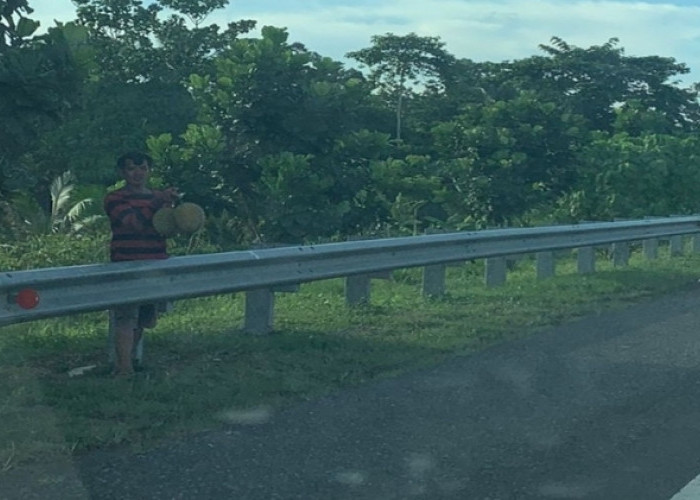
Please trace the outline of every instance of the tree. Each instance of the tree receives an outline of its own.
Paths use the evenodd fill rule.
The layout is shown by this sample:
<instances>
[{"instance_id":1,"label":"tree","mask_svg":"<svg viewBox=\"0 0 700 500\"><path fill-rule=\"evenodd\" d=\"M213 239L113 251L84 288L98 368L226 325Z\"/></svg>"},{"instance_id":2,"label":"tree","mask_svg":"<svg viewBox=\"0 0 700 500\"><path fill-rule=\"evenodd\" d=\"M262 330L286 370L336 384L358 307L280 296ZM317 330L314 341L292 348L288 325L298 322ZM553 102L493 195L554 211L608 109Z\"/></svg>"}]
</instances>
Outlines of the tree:
<instances>
[{"instance_id":1,"label":"tree","mask_svg":"<svg viewBox=\"0 0 700 500\"><path fill-rule=\"evenodd\" d=\"M228 0L159 0L150 2L145 6L143 0L73 0L77 7L78 22L89 29L92 42L99 48L100 78L114 78L122 82L140 83L146 81L157 81L181 84L193 73L206 74L213 68L211 62L217 54L228 47L240 35L254 29L255 21L245 20L229 23L224 31L216 24L202 25L205 18L214 11L228 4ZM167 19L161 19L165 7L174 10Z\"/></svg>"},{"instance_id":2,"label":"tree","mask_svg":"<svg viewBox=\"0 0 700 500\"><path fill-rule=\"evenodd\" d=\"M286 29L267 26L261 30L261 38L239 39L216 60L216 72L211 75L193 75L190 79L190 89L198 105L198 118L179 138L168 134L149 140L150 151L167 167L163 172L166 179L186 191L192 200L204 205L211 214L225 210L244 219L241 228L255 227L257 232L267 238L290 240L337 233L343 225L353 219L345 207L353 207L355 192L362 188L375 144L369 138L365 143L352 133L358 130L368 103L369 90L359 72L344 69L342 64L309 51L299 44L289 43ZM350 148L359 155L353 158L348 152ZM354 148L361 141L367 149ZM329 217L318 217L325 212Z\"/></svg>"},{"instance_id":3,"label":"tree","mask_svg":"<svg viewBox=\"0 0 700 500\"><path fill-rule=\"evenodd\" d=\"M534 206L550 203L569 190L576 181L576 153L588 139L583 117L562 111L554 102L542 101L536 93L524 91L513 99L493 102L479 107L466 108L455 120L434 127L435 147L439 154L439 174L444 180L444 196L446 210L459 226L512 223Z\"/></svg>"},{"instance_id":4,"label":"tree","mask_svg":"<svg viewBox=\"0 0 700 500\"><path fill-rule=\"evenodd\" d=\"M222 0L143 2L139 0L76 0L78 23L85 29L96 52L96 63L84 88L80 106L73 107L70 114L61 126L42 133L40 142L31 153L30 167L41 180L43 193L53 177L70 168L81 183L110 184L114 179L114 161L116 152L131 149L144 149L148 136L166 133L181 135L189 123L196 119L196 106L186 86L192 72L208 75L213 72L216 54L230 45L236 37L254 26L252 21L231 22L224 31L214 24L202 24L206 15L227 3ZM175 9L166 19L163 12L165 7ZM186 18L191 18L195 25L188 25Z\"/></svg>"},{"instance_id":5,"label":"tree","mask_svg":"<svg viewBox=\"0 0 700 500\"><path fill-rule=\"evenodd\" d=\"M34 174L26 169L20 157L27 151L31 151L42 132L61 123L69 112L78 104L83 82L90 68L93 54L88 44L85 30L73 23L58 24L39 36L34 36L38 23L27 18L22 13L32 13L25 0L0 1L0 115L4 118L0 123L0 195L6 196L11 191L21 188L30 188L37 182Z\"/></svg>"},{"instance_id":6,"label":"tree","mask_svg":"<svg viewBox=\"0 0 700 500\"><path fill-rule=\"evenodd\" d=\"M395 102L396 122L396 140L401 141L404 99L427 88L434 91L442 89L444 85L442 78L455 60L444 48L444 43L437 37L422 37L413 33L403 36L388 34L373 36L371 47L348 53L347 56L370 68L370 78L377 89Z\"/></svg>"},{"instance_id":7,"label":"tree","mask_svg":"<svg viewBox=\"0 0 700 500\"><path fill-rule=\"evenodd\" d=\"M0 0L0 52L6 52L8 48L21 46L36 30L39 26L39 22L26 17L25 14L33 14L33 10L28 4L27 0Z\"/></svg>"},{"instance_id":8,"label":"tree","mask_svg":"<svg viewBox=\"0 0 700 500\"><path fill-rule=\"evenodd\" d=\"M690 72L685 64L677 63L674 58L656 56L636 57L626 56L616 37L599 46L592 46L586 49L571 45L559 38L553 37L550 45L539 45L548 56L536 56L509 63L500 78L507 81L512 88L533 90L543 95L545 99L560 103L572 112L586 117L590 128L596 130L611 131L615 120L615 108L634 100L639 106L665 114L673 125L682 131L695 128L700 118L700 107L697 101L698 91L678 87L676 77Z\"/></svg>"},{"instance_id":9,"label":"tree","mask_svg":"<svg viewBox=\"0 0 700 500\"><path fill-rule=\"evenodd\" d=\"M590 220L610 220L616 217L640 218L646 216L667 216L675 214L692 214L700 211L700 199L697 195L696 187L700 182L700 171L697 167L697 162L700 157L700 141L693 133L686 136L648 133L637 136L621 133L610 136L599 133L580 152L579 182L558 201L553 215L559 220L565 221Z\"/></svg>"}]
</instances>

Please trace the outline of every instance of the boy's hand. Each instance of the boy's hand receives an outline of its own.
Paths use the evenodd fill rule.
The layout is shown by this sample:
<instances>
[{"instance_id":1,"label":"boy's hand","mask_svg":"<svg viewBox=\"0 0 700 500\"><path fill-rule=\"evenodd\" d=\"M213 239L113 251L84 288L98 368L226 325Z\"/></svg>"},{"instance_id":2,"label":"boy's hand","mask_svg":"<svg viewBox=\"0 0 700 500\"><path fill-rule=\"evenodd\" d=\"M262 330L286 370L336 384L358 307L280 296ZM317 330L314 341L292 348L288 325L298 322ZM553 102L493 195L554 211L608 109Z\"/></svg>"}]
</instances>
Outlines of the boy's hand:
<instances>
[{"instance_id":1,"label":"boy's hand","mask_svg":"<svg viewBox=\"0 0 700 500\"><path fill-rule=\"evenodd\" d=\"M163 199L166 204L173 204L178 200L180 196L176 188L171 187L162 191Z\"/></svg>"}]
</instances>

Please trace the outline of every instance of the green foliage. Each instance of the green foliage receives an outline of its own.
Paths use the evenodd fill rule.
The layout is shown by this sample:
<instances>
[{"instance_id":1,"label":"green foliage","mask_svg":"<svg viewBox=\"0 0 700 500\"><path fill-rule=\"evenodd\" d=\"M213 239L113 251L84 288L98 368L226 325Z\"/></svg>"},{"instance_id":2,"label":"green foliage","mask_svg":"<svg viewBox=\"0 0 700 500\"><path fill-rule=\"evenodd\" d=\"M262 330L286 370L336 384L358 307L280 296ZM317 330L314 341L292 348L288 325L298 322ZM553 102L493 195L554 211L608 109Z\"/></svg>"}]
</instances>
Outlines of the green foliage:
<instances>
[{"instance_id":1,"label":"green foliage","mask_svg":"<svg viewBox=\"0 0 700 500\"><path fill-rule=\"evenodd\" d=\"M98 75L119 81L133 83L142 78L147 78L151 71L150 66L156 55L157 51L151 35L158 23L157 15L161 8L156 2L144 7L141 0L76 0L78 21L89 29L92 44L97 48L99 68Z\"/></svg>"},{"instance_id":2,"label":"green foliage","mask_svg":"<svg viewBox=\"0 0 700 500\"><path fill-rule=\"evenodd\" d=\"M444 180L444 197L450 212L478 225L513 222L530 207L553 201L565 192L576 180L576 152L586 139L582 117L562 112L555 103L542 101L533 92L524 92L508 100L490 102L482 106L468 109L453 121L440 124L433 129L436 149L441 152L440 175Z\"/></svg>"},{"instance_id":3,"label":"green foliage","mask_svg":"<svg viewBox=\"0 0 700 500\"><path fill-rule=\"evenodd\" d=\"M667 57L628 57L615 39L583 49L555 37L541 47L543 55L499 63L455 59L438 37L385 34L372 37L370 47L347 54L369 70L367 75L290 41L286 28L265 25L257 36L240 37L255 28L255 20L239 20L224 27L205 23L206 17L230 3L226 0L75 0L77 22L55 26L39 37L26 0L0 1L0 217L4 236L28 231L29 210L48 215L32 227L57 227L51 220L51 182L69 169L75 176L76 190L115 182L114 159L125 150L148 149L155 159L154 180L158 186L176 185L188 200L203 205L210 219L198 242L181 242L185 252L206 247L208 237L216 249L264 243L342 239L355 234L409 234L435 229L465 229L497 225L689 212L697 210L690 189L697 176L691 162L698 156L693 135L700 119L697 88L682 89L674 79L689 72L685 65Z\"/></svg>"},{"instance_id":4,"label":"green foliage","mask_svg":"<svg viewBox=\"0 0 700 500\"><path fill-rule=\"evenodd\" d=\"M199 108L199 119L177 138L168 134L148 139L149 150L163 167L163 177L186 193L187 197L205 207L208 213L217 214L224 211L239 219L237 226L256 239L290 241L309 236L323 236L343 229L345 220L351 224L356 220L348 216L356 192L366 187L368 158L349 157L346 148L357 148L359 135L351 135L364 108L367 92L356 72L344 70L340 64L288 43L286 30L267 26L262 29L261 37L236 40L227 52L215 60L216 70L213 75L191 75L189 85ZM366 147L376 150L376 137ZM331 216L324 223L319 213ZM357 152L361 154L376 155L373 151Z\"/></svg>"},{"instance_id":5,"label":"green foliage","mask_svg":"<svg viewBox=\"0 0 700 500\"><path fill-rule=\"evenodd\" d=\"M87 35L84 29L72 23L50 28L46 34L26 40L21 36L22 43L9 46L0 46L0 115L4 117L0 124L0 195L7 196L9 192L31 187L37 182L36 173L29 170L23 165L23 156L35 147L40 133L58 125L78 102L82 82L90 68L93 52L86 44Z\"/></svg>"},{"instance_id":6,"label":"green foliage","mask_svg":"<svg viewBox=\"0 0 700 500\"><path fill-rule=\"evenodd\" d=\"M25 42L27 38L33 34L39 26L38 22L25 17L25 14L30 14L34 11L29 5L27 0L0 0L0 52L4 52L10 47L16 47Z\"/></svg>"},{"instance_id":7,"label":"green foliage","mask_svg":"<svg viewBox=\"0 0 700 500\"><path fill-rule=\"evenodd\" d=\"M77 265L105 262L109 260L109 231L104 231L99 235L56 233L33 235L0 245L0 269L7 270L19 270Z\"/></svg>"},{"instance_id":8,"label":"green foliage","mask_svg":"<svg viewBox=\"0 0 700 500\"><path fill-rule=\"evenodd\" d=\"M313 169L311 156L283 153L278 156L269 156L261 159L260 198L267 200L263 217L262 230L266 241L282 242L287 240L302 241L310 236L324 236L336 234L346 213L350 210L349 202L345 200L334 203L330 196L330 190L336 182L330 172L322 170L318 164Z\"/></svg>"},{"instance_id":9,"label":"green foliage","mask_svg":"<svg viewBox=\"0 0 700 500\"><path fill-rule=\"evenodd\" d=\"M371 40L371 47L348 53L347 57L354 59L370 69L370 80L375 88L386 95L395 103L396 121L396 138L399 142L402 138L403 99L415 93L419 93L427 89L434 92L444 89L443 81L455 59L444 48L444 43L437 37L423 37L412 33L402 36L387 33L383 35L374 35Z\"/></svg>"},{"instance_id":10,"label":"green foliage","mask_svg":"<svg viewBox=\"0 0 700 500\"><path fill-rule=\"evenodd\" d=\"M229 4L229 0L160 0L159 3L164 7L180 12L185 15L194 23L198 25L203 19L213 11L224 7Z\"/></svg>"},{"instance_id":11,"label":"green foliage","mask_svg":"<svg viewBox=\"0 0 700 500\"><path fill-rule=\"evenodd\" d=\"M700 181L700 171L696 165L700 155L700 142L695 135L683 137L669 135L649 134L636 137L625 134L617 134L611 137L600 135L582 151L580 159L580 180L576 189L560 199L557 214L561 220L610 220L617 217L638 218L646 216L662 216L699 213L700 205L696 187Z\"/></svg>"},{"instance_id":12,"label":"green foliage","mask_svg":"<svg viewBox=\"0 0 700 500\"><path fill-rule=\"evenodd\" d=\"M517 61L510 65L514 76L507 85L514 89L530 89L538 91L548 99L558 102L572 112L585 117L591 130L611 131L614 122L616 106L634 101L638 102L646 109L661 110L675 126L687 129L696 127L700 109L696 90L679 88L672 79L690 72L685 64L677 63L674 59L656 56L636 57L626 56L617 38L612 38L603 44L585 49L571 45L557 37L553 37L550 45L539 45L548 57L537 56Z\"/></svg>"},{"instance_id":13,"label":"green foliage","mask_svg":"<svg viewBox=\"0 0 700 500\"><path fill-rule=\"evenodd\" d=\"M375 161L372 165L372 182L375 194L381 202L381 213L385 214L378 222L383 224L401 234L416 234L429 227L435 218L436 214L443 215L439 205L438 193L441 186L440 179L434 174L435 165L428 156L409 155L404 159L390 159L382 161Z\"/></svg>"},{"instance_id":14,"label":"green foliage","mask_svg":"<svg viewBox=\"0 0 700 500\"><path fill-rule=\"evenodd\" d=\"M88 230L93 226L104 229L100 223L105 222L105 216L101 214L101 205L98 212L90 209L99 204L104 193L101 189L92 192L99 195L99 199L91 198L76 198L72 195L75 187L75 178L69 170L54 179L49 189L50 202L50 209L46 211L32 198L25 194L17 194L13 200L13 207L15 218L23 223L15 223L13 228L15 237L20 238L25 234L38 235L62 232L67 233L75 233Z\"/></svg>"},{"instance_id":15,"label":"green foliage","mask_svg":"<svg viewBox=\"0 0 700 500\"><path fill-rule=\"evenodd\" d=\"M387 33L383 35L374 35L371 40L371 47L348 53L347 56L356 60L371 69L370 79L376 87L392 96L404 95L412 88L441 87L442 83L440 79L454 59L444 49L444 44L439 37L423 37L412 33L402 36Z\"/></svg>"},{"instance_id":16,"label":"green foliage","mask_svg":"<svg viewBox=\"0 0 700 500\"><path fill-rule=\"evenodd\" d=\"M42 132L40 140L31 151L31 157L25 160L22 170L39 184L39 189L47 187L52 177L70 168L81 183L112 183L115 179L114 160L124 150L143 150L148 136L166 133L179 136L196 117L195 105L184 83L192 72L199 71L205 74L213 70L212 57L240 34L252 28L253 22L231 23L223 32L216 25L188 27L177 10L167 19L159 18L163 5L156 2L145 6L139 0L80 0L76 2L78 20L96 54L95 61L79 100L59 126ZM165 5L185 9L192 14L217 7L221 1Z\"/></svg>"}]
</instances>

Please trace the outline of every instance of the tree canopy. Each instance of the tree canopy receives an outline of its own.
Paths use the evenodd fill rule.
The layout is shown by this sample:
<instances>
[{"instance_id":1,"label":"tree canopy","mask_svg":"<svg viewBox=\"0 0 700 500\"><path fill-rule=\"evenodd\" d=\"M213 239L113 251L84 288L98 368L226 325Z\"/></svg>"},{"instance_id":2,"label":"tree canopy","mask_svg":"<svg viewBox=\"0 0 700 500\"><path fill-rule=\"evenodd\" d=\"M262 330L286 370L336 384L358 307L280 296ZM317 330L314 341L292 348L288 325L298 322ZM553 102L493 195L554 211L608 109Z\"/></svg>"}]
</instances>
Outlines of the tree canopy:
<instances>
[{"instance_id":1,"label":"tree canopy","mask_svg":"<svg viewBox=\"0 0 700 500\"><path fill-rule=\"evenodd\" d=\"M700 115L697 86L683 87L679 78L689 73L687 65L665 56L627 56L616 37L590 47L575 47L557 36L539 46L538 55L506 62L479 62L453 56L439 37L387 33L372 37L370 46L347 54L359 69L308 50L302 42L290 40L287 29L243 19L222 27L206 21L212 13L228 5L228 0L75 0L76 19L38 33L29 0L0 0L0 195L5 199L1 214L14 206L15 216L28 196L50 213L50 185L65 172L72 171L77 193L102 192L115 181L114 158L127 149L147 149L156 159L156 183L177 185L187 198L203 205L209 215L208 234L220 244L311 241L360 234L381 234L484 227L497 224L521 224L695 212L699 203L693 193L700 145L696 139Z\"/></svg>"}]
</instances>

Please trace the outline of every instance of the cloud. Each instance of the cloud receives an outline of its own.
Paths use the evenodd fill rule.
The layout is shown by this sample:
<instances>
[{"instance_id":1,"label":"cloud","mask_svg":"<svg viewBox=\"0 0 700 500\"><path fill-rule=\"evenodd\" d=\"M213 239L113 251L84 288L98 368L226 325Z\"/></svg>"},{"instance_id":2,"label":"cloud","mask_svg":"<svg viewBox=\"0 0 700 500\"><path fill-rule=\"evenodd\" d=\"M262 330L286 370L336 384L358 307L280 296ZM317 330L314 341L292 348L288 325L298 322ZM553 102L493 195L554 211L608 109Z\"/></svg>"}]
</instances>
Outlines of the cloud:
<instances>
[{"instance_id":1,"label":"cloud","mask_svg":"<svg viewBox=\"0 0 700 500\"><path fill-rule=\"evenodd\" d=\"M496 62L518 59L541 53L539 44L548 44L552 36L560 37L569 43L581 47L603 44L613 37L618 38L627 55L672 57L696 71L685 81L695 81L694 74L700 75L700 5L693 5L681 0L654 1L562 0L409 0L342 1L338 0L310 1L279 0L275 1L232 0L226 10L214 12L207 21L223 25L239 19L255 19L259 26L270 25L288 28L291 41L301 42L311 50L341 61L346 53L369 46L372 36L386 33L405 34L411 32L424 36L439 36L446 45L446 49L457 57ZM75 10L70 0L32 0L31 4L36 8L35 17L66 19L73 17Z\"/></svg>"},{"instance_id":2,"label":"cloud","mask_svg":"<svg viewBox=\"0 0 700 500\"><path fill-rule=\"evenodd\" d=\"M602 44L614 37L618 38L627 55L636 56L656 55L674 58L700 73L700 6L684 6L643 2L523 0L483 1L435 0L403 0L399 1L384 1L356 7L340 5L294 12L278 12L232 9L236 14L258 20L260 25L288 26L291 40L301 42L314 51L340 60L347 52L369 46L372 35L390 32L401 35L412 31L424 36L439 36L453 55L478 61L501 61L518 59L540 53L539 45L548 43L554 35L582 48Z\"/></svg>"}]
</instances>

